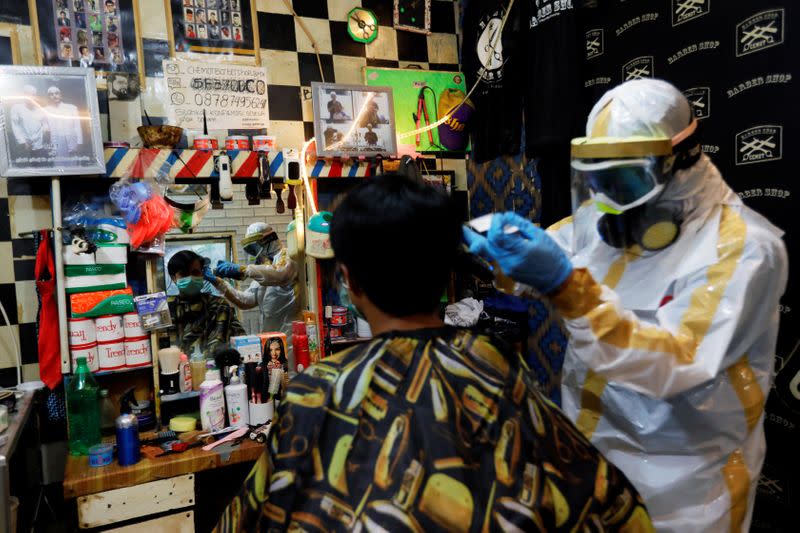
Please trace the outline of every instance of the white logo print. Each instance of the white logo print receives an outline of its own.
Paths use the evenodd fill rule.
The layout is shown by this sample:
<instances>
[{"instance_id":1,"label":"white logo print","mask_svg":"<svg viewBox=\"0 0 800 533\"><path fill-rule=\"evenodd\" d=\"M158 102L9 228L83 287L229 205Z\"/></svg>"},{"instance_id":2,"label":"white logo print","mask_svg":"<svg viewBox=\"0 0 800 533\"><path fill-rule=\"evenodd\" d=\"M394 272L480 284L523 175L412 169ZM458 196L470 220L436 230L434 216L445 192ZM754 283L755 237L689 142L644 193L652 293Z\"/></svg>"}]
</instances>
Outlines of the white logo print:
<instances>
[{"instance_id":1,"label":"white logo print","mask_svg":"<svg viewBox=\"0 0 800 533\"><path fill-rule=\"evenodd\" d=\"M622 67L622 77L624 81L627 81L646 78L654 78L654 60L653 56L641 56L630 61Z\"/></svg>"},{"instance_id":2,"label":"white logo print","mask_svg":"<svg viewBox=\"0 0 800 533\"><path fill-rule=\"evenodd\" d=\"M710 117L711 113L711 108L710 87L695 87L684 91L684 94L689 101L698 120Z\"/></svg>"},{"instance_id":3,"label":"white logo print","mask_svg":"<svg viewBox=\"0 0 800 533\"><path fill-rule=\"evenodd\" d=\"M586 59L591 59L603 55L604 51L604 29L592 29L585 34L586 38Z\"/></svg>"},{"instance_id":4,"label":"white logo print","mask_svg":"<svg viewBox=\"0 0 800 533\"><path fill-rule=\"evenodd\" d=\"M500 33L502 13L495 13L487 20L481 24L481 33L477 41L476 50L478 58L482 66L480 70L479 75L486 81L499 81L503 74L502 69L504 64L502 40Z\"/></svg>"},{"instance_id":5,"label":"white logo print","mask_svg":"<svg viewBox=\"0 0 800 533\"><path fill-rule=\"evenodd\" d=\"M743 165L773 161L782 159L782 133L783 127L776 125L762 125L753 127L736 135L736 165Z\"/></svg>"},{"instance_id":6,"label":"white logo print","mask_svg":"<svg viewBox=\"0 0 800 533\"><path fill-rule=\"evenodd\" d=\"M737 25L736 32L737 47L736 55L741 56L756 52L782 44L784 40L784 9L774 9L755 14Z\"/></svg>"},{"instance_id":7,"label":"white logo print","mask_svg":"<svg viewBox=\"0 0 800 533\"><path fill-rule=\"evenodd\" d=\"M697 18L709 13L711 0L672 0L672 25L673 27Z\"/></svg>"}]
</instances>

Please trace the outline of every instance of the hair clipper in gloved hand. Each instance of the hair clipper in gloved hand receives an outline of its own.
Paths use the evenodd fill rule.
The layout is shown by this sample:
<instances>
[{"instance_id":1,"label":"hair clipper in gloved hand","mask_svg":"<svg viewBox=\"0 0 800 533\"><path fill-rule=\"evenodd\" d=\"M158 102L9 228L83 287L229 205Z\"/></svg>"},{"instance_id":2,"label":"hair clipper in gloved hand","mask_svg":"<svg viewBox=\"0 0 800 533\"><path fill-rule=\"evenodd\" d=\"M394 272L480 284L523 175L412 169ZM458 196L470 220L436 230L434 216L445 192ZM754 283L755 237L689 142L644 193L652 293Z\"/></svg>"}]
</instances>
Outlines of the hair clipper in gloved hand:
<instances>
[{"instance_id":1,"label":"hair clipper in gloved hand","mask_svg":"<svg viewBox=\"0 0 800 533\"><path fill-rule=\"evenodd\" d=\"M509 212L494 215L487 238L469 229L464 229L464 237L469 246L470 251L496 261L505 274L517 281L531 286L544 293L552 292L565 282L572 271L572 264L561 249L546 232L515 213ZM517 227L518 231L509 233L505 230L509 226Z\"/></svg>"},{"instance_id":2,"label":"hair clipper in gloved hand","mask_svg":"<svg viewBox=\"0 0 800 533\"><path fill-rule=\"evenodd\" d=\"M244 278L244 268L240 265L227 261L218 261L216 268L214 270L214 274L217 276L230 279L240 280Z\"/></svg>"}]
</instances>

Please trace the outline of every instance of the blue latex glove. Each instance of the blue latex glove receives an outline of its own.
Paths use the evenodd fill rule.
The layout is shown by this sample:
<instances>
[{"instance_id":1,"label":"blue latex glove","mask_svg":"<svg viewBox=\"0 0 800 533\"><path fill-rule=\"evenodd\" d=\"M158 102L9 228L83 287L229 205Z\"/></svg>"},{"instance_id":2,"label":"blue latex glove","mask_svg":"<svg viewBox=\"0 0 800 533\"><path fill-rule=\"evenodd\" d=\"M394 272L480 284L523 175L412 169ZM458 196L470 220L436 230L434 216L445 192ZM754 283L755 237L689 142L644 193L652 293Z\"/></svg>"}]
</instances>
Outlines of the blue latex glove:
<instances>
[{"instance_id":1,"label":"blue latex glove","mask_svg":"<svg viewBox=\"0 0 800 533\"><path fill-rule=\"evenodd\" d=\"M545 231L512 211L494 215L488 237L484 237L469 229L464 228L464 236L471 253L478 254L490 260L495 260L504 273L516 281L529 285L546 294L556 290L566 281L573 269L571 262L563 251ZM520 230L509 234L504 231L507 226L515 226Z\"/></svg>"},{"instance_id":2,"label":"blue latex glove","mask_svg":"<svg viewBox=\"0 0 800 533\"><path fill-rule=\"evenodd\" d=\"M205 265L202 271L202 273L204 280L208 281L208 282L213 284L216 280L217 279L212 272L212 271L209 265Z\"/></svg>"},{"instance_id":3,"label":"blue latex glove","mask_svg":"<svg viewBox=\"0 0 800 533\"><path fill-rule=\"evenodd\" d=\"M216 268L214 270L214 274L220 277L238 280L244 279L244 268L237 264L227 261L218 261Z\"/></svg>"}]
</instances>

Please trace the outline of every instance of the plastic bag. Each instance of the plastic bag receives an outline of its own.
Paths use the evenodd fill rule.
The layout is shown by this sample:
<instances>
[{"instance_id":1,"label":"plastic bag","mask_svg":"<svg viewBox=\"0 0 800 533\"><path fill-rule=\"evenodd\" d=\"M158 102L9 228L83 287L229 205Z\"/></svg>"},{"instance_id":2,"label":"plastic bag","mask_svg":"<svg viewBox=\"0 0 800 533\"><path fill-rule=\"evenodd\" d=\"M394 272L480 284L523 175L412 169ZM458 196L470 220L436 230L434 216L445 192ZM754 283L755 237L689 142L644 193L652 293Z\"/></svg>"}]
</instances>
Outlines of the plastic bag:
<instances>
[{"instance_id":1,"label":"plastic bag","mask_svg":"<svg viewBox=\"0 0 800 533\"><path fill-rule=\"evenodd\" d=\"M112 201L119 209L127 223L132 250L163 255L164 251L163 238L164 234L174 226L174 209L164 199L157 183L151 180L135 181L124 179L110 186L109 196Z\"/></svg>"}]
</instances>

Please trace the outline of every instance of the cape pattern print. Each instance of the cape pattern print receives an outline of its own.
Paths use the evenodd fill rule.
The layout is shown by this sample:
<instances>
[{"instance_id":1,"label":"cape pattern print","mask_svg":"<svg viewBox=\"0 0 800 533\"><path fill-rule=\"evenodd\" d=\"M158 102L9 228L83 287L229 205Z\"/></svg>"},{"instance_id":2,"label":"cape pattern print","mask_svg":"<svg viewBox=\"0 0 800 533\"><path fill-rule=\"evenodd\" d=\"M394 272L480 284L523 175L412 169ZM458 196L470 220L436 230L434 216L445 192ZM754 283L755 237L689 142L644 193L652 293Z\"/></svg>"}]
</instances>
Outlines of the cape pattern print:
<instances>
[{"instance_id":1,"label":"cape pattern print","mask_svg":"<svg viewBox=\"0 0 800 533\"><path fill-rule=\"evenodd\" d=\"M490 339L466 330L444 329L382 335L370 343L327 358L293 379L278 414L270 445L254 468L239 495L230 504L217 527L219 531L346 531L547 531L652 531L649 516L631 484L581 436L556 407L535 391L529 369L518 355L500 351Z\"/></svg>"}]
</instances>

